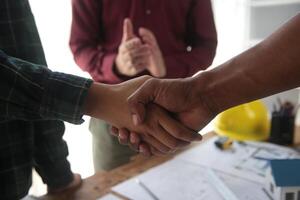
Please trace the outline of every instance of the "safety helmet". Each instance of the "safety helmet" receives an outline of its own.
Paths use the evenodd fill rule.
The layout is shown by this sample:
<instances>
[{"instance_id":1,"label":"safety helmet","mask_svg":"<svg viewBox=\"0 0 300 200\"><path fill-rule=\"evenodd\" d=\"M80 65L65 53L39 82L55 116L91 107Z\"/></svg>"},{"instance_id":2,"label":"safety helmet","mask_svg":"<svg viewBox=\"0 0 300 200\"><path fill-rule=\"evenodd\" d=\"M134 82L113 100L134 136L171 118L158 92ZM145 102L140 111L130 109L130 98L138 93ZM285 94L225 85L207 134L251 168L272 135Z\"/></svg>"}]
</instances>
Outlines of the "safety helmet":
<instances>
[{"instance_id":1,"label":"safety helmet","mask_svg":"<svg viewBox=\"0 0 300 200\"><path fill-rule=\"evenodd\" d=\"M214 123L214 131L220 135L229 137L229 138L242 141L247 140L257 140L255 141L265 140L269 137L270 123L268 117L268 112L266 106L259 100L240 105L227 110L221 113L215 118Z\"/></svg>"}]
</instances>

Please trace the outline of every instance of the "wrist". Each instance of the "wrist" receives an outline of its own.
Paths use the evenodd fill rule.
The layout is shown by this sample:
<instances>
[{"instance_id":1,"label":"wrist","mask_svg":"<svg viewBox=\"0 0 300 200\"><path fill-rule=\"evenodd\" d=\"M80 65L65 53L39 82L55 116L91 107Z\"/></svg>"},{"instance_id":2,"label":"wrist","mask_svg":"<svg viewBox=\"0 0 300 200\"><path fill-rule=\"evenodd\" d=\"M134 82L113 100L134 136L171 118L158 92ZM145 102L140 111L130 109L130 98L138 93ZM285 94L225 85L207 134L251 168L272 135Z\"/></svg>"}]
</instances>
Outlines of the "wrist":
<instances>
[{"instance_id":1,"label":"wrist","mask_svg":"<svg viewBox=\"0 0 300 200\"><path fill-rule=\"evenodd\" d=\"M114 70L117 75L124 76L125 75L123 71L121 65L122 67L122 61L121 63L120 58L119 54L118 54L115 61L114 66Z\"/></svg>"},{"instance_id":2,"label":"wrist","mask_svg":"<svg viewBox=\"0 0 300 200\"><path fill-rule=\"evenodd\" d=\"M241 67L237 68L233 68L233 66L242 66L234 59L232 59L213 69L204 71L195 76L194 84L195 90L200 100L205 102L210 109L215 113L219 113L229 108L256 99L254 98L249 98L249 93L253 93L252 88L256 88L257 83L253 80L251 80L251 77L245 73ZM247 90L243 89L248 85L253 85Z\"/></svg>"},{"instance_id":3,"label":"wrist","mask_svg":"<svg viewBox=\"0 0 300 200\"><path fill-rule=\"evenodd\" d=\"M113 65L112 72L113 70L114 75L118 77L120 79L119 83L120 82L131 79L133 77L126 75L125 75L119 71L117 66L116 61Z\"/></svg>"},{"instance_id":4,"label":"wrist","mask_svg":"<svg viewBox=\"0 0 300 200\"><path fill-rule=\"evenodd\" d=\"M203 71L198 74L197 75L192 77L191 80L192 90L196 96L192 98L197 99L197 100L196 104L201 105L205 104L204 105L209 109L212 114L216 115L226 109L224 105L220 102L220 98L222 101L222 95L220 92L220 87L221 87L215 80L215 75L213 72L209 71Z\"/></svg>"},{"instance_id":5,"label":"wrist","mask_svg":"<svg viewBox=\"0 0 300 200\"><path fill-rule=\"evenodd\" d=\"M153 77L160 78L164 78L166 76L167 72L166 66L163 57L162 59L162 55L156 55L154 59L155 59L154 63L148 67L148 69L150 73Z\"/></svg>"},{"instance_id":6,"label":"wrist","mask_svg":"<svg viewBox=\"0 0 300 200\"><path fill-rule=\"evenodd\" d=\"M107 98L110 94L110 90L108 85L103 84L94 82L91 86L88 92L87 98L85 104L84 114L97 118L103 119L106 117L104 117L106 112L105 109L111 105L107 103Z\"/></svg>"}]
</instances>

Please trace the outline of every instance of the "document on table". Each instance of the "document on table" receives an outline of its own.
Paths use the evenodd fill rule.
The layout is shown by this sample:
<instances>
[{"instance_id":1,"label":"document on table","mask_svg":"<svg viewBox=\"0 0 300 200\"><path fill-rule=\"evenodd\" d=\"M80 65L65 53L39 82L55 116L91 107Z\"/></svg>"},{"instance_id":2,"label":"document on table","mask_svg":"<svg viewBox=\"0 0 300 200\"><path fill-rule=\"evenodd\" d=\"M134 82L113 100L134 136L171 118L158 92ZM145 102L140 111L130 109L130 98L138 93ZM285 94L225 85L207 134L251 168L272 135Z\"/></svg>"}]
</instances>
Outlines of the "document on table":
<instances>
[{"instance_id":1,"label":"document on table","mask_svg":"<svg viewBox=\"0 0 300 200\"><path fill-rule=\"evenodd\" d=\"M140 180L161 200L181 200L185 199L189 200L214 199L222 199L221 195L212 187L205 177L203 173L204 169L196 165L182 162L178 160L171 160L144 173L118 185L112 188L112 190L134 200L154 200L136 181L136 177Z\"/></svg>"},{"instance_id":2,"label":"document on table","mask_svg":"<svg viewBox=\"0 0 300 200\"><path fill-rule=\"evenodd\" d=\"M184 162L190 162L196 164L202 165L242 178L263 184L268 166L268 160L273 159L283 159L300 158L299 152L293 149L273 144L262 142L249 142L241 143L235 142L231 150L222 151L215 147L214 142L217 138L215 137L198 146L179 155L174 159L178 159Z\"/></svg>"},{"instance_id":3,"label":"document on table","mask_svg":"<svg viewBox=\"0 0 300 200\"><path fill-rule=\"evenodd\" d=\"M184 162L178 159L174 159L147 171L140 175L122 183L112 188L112 190L123 195L133 200L155 200L135 181L139 178L159 200L181 200L185 199L192 200L208 200L206 199L222 200L223 197L214 186L214 182L211 182L206 172L207 168L203 166L189 162ZM237 197L238 199L257 200L264 200L268 198L262 190L262 185L244 180L218 171L216 174L228 187Z\"/></svg>"},{"instance_id":4,"label":"document on table","mask_svg":"<svg viewBox=\"0 0 300 200\"><path fill-rule=\"evenodd\" d=\"M210 176L208 176L207 169L213 169L214 173L224 186L228 188L229 193L233 194L237 199L256 200L264 200L269 198L263 189L265 178L265 174L268 167L268 159L300 158L299 152L293 149L272 144L259 142L234 143L232 149L227 151L222 151L215 147L214 141L218 138L214 137L203 144L186 151L167 162L149 170L140 175L122 183L112 188L114 191L134 200L154 200L153 196L160 200L180 200L185 199L192 200L211 199L218 200L224 199L224 194L216 186L217 184L213 182ZM140 180L146 186L141 188L141 185L137 184L136 179Z\"/></svg>"}]
</instances>

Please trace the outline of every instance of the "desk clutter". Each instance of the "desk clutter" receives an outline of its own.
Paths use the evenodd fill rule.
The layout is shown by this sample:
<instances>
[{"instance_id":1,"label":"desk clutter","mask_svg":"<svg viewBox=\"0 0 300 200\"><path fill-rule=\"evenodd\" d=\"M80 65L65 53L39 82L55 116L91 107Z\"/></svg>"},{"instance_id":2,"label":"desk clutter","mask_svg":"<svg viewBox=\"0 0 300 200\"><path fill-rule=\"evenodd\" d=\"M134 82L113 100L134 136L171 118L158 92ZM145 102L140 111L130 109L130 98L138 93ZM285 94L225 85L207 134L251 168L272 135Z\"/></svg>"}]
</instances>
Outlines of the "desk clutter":
<instances>
[{"instance_id":1,"label":"desk clutter","mask_svg":"<svg viewBox=\"0 0 300 200\"><path fill-rule=\"evenodd\" d=\"M297 110L293 104L287 101L287 102L282 103L280 99L278 99L278 107L275 103L273 106L273 110L271 114L271 127L269 141L273 143L284 145L289 145L293 144L294 136L295 118Z\"/></svg>"},{"instance_id":2,"label":"desk clutter","mask_svg":"<svg viewBox=\"0 0 300 200\"><path fill-rule=\"evenodd\" d=\"M290 188L282 189L280 185L276 186L276 182L282 175L275 177L275 170L278 175L278 165L274 164L270 166L270 160L282 159L286 162L293 161L299 162L300 156L299 152L294 149L264 142L233 142L231 148L224 150L216 147L215 143L219 138L215 136L202 144L186 151L173 158L173 159L113 187L113 191L132 200L204 200L233 200L237 199L248 200L289 199L297 199L297 191ZM279 198L273 193L276 191L287 192L281 194L283 198ZM283 172L289 174L289 171ZM291 186L292 183L286 183ZM276 190L277 186L280 189Z\"/></svg>"}]
</instances>

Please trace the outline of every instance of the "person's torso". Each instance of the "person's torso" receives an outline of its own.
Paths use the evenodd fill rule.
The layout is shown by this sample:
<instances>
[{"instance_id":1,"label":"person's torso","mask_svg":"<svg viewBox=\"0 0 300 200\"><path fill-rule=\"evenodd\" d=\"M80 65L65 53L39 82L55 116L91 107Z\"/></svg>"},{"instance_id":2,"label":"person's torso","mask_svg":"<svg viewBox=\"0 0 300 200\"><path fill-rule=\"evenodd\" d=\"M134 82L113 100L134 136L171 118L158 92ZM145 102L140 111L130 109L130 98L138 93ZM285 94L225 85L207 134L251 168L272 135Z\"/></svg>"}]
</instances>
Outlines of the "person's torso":
<instances>
[{"instance_id":1,"label":"person's torso","mask_svg":"<svg viewBox=\"0 0 300 200\"><path fill-rule=\"evenodd\" d=\"M112 51L116 50L120 43L123 31L123 20L128 16L132 21L134 26L135 34L138 35L138 30L141 26L150 29L154 34L157 40L163 54L166 55L185 49L188 45L186 43L188 20L187 20L192 4L192 0L169 0L99 0L101 11L101 31L103 35L103 44L107 51Z\"/></svg>"},{"instance_id":2,"label":"person's torso","mask_svg":"<svg viewBox=\"0 0 300 200\"><path fill-rule=\"evenodd\" d=\"M39 36L31 10L28 0L1 0L0 7L0 49L9 55L29 61L38 64L46 65L46 62L43 50Z\"/></svg>"}]
</instances>

